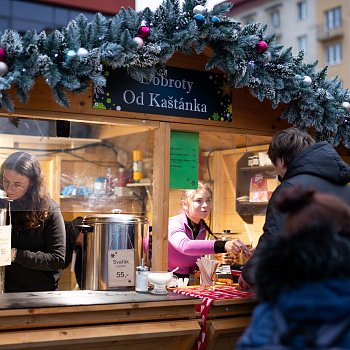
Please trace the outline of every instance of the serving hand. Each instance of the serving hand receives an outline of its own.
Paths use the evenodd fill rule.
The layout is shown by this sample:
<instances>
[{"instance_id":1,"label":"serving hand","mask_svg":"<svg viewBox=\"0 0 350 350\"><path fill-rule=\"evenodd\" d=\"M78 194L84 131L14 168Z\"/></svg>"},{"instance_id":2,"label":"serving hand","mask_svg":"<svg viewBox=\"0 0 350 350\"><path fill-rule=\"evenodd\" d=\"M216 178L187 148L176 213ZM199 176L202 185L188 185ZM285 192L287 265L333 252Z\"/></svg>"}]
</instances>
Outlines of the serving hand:
<instances>
[{"instance_id":1,"label":"serving hand","mask_svg":"<svg viewBox=\"0 0 350 350\"><path fill-rule=\"evenodd\" d=\"M225 248L226 252L237 255L238 254L241 252L248 258L252 256L253 252L252 250L248 249L246 245L239 239L234 239L236 240L227 241L225 244Z\"/></svg>"}]
</instances>

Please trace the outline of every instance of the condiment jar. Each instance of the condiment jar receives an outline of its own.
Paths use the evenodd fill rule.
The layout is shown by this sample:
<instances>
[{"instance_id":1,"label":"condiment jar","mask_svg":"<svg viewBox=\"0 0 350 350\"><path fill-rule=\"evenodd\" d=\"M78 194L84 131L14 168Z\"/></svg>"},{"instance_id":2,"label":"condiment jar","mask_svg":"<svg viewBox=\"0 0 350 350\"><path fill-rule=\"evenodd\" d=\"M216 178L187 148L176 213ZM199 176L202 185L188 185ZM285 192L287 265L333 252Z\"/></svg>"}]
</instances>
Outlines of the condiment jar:
<instances>
[{"instance_id":1,"label":"condiment jar","mask_svg":"<svg viewBox=\"0 0 350 350\"><path fill-rule=\"evenodd\" d=\"M253 157L252 164L254 166L259 166L260 161L259 163L259 157L258 155L254 155Z\"/></svg>"},{"instance_id":2,"label":"condiment jar","mask_svg":"<svg viewBox=\"0 0 350 350\"><path fill-rule=\"evenodd\" d=\"M136 292L147 293L148 291L148 274L149 270L147 266L140 265L142 266L136 266L136 271L135 290Z\"/></svg>"},{"instance_id":3,"label":"condiment jar","mask_svg":"<svg viewBox=\"0 0 350 350\"><path fill-rule=\"evenodd\" d=\"M253 156L249 156L248 159L248 165L249 167L253 166Z\"/></svg>"}]
</instances>

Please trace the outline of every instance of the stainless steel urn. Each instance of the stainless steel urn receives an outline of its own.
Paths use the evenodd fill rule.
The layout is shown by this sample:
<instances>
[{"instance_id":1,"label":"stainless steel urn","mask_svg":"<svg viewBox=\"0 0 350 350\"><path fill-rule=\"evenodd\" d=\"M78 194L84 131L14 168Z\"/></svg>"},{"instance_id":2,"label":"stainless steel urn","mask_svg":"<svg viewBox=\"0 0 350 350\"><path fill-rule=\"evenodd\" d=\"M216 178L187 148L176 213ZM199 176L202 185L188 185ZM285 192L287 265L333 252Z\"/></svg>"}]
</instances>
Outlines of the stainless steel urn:
<instances>
[{"instance_id":1,"label":"stainless steel urn","mask_svg":"<svg viewBox=\"0 0 350 350\"><path fill-rule=\"evenodd\" d=\"M113 213L111 214L101 214L89 215L84 218L83 223L80 227L84 233L83 244L83 258L82 289L93 290L113 290L134 288L135 284L135 276L136 266L139 266L142 257L146 265L150 265L149 252L149 220L144 216L140 216L132 214Z\"/></svg>"}]
</instances>

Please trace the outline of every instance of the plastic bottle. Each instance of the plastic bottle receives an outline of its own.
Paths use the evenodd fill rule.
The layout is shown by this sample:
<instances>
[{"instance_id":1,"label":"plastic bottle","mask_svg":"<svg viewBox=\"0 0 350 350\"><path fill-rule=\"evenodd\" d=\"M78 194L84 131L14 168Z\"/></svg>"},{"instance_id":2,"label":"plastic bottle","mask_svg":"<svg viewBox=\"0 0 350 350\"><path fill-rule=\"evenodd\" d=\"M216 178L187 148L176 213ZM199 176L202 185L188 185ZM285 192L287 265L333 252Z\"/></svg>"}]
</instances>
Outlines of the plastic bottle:
<instances>
[{"instance_id":1,"label":"plastic bottle","mask_svg":"<svg viewBox=\"0 0 350 350\"><path fill-rule=\"evenodd\" d=\"M119 187L125 187L128 182L128 175L126 173L125 168L121 167L119 169L119 173L118 177L117 184Z\"/></svg>"},{"instance_id":2,"label":"plastic bottle","mask_svg":"<svg viewBox=\"0 0 350 350\"><path fill-rule=\"evenodd\" d=\"M112 194L113 192L113 179L112 175L111 170L109 167L107 170L107 174L106 179L107 177L106 186L106 193L108 194Z\"/></svg>"},{"instance_id":3,"label":"plastic bottle","mask_svg":"<svg viewBox=\"0 0 350 350\"><path fill-rule=\"evenodd\" d=\"M138 150L133 150L133 181L136 182L140 182L140 181L143 177L143 162L142 151Z\"/></svg>"}]
</instances>

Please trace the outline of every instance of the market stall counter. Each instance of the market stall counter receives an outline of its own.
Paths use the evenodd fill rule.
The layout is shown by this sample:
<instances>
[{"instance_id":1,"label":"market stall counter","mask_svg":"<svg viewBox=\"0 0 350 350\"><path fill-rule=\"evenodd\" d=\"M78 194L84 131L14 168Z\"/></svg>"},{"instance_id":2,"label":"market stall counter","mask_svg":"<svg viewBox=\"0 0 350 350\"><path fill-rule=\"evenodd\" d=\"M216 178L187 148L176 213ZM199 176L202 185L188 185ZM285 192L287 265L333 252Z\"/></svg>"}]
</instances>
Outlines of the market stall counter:
<instances>
[{"instance_id":1,"label":"market stall counter","mask_svg":"<svg viewBox=\"0 0 350 350\"><path fill-rule=\"evenodd\" d=\"M51 292L13 293L0 295L0 349L65 349L76 350L80 349L91 350L99 349L148 350L167 348L166 350L191 349L198 335L200 328L196 317L194 308L200 301L192 297L170 293L166 295L155 295L138 293L131 291L57 291Z\"/></svg>"},{"instance_id":2,"label":"market stall counter","mask_svg":"<svg viewBox=\"0 0 350 350\"><path fill-rule=\"evenodd\" d=\"M76 350L80 349L91 350L103 349L144 350L162 349L173 350L200 349L231 350L248 323L256 301L253 293L239 292L236 286L217 286L213 289L204 290L197 286L174 289L166 295L155 295L148 293L137 293L133 291L68 291L17 293L0 293L0 349L48 349L52 350L65 349ZM201 344L197 343L200 339L204 340Z\"/></svg>"}]
</instances>

